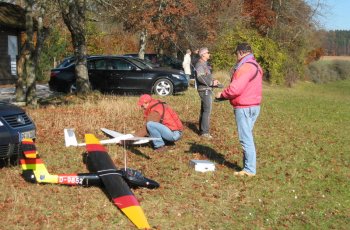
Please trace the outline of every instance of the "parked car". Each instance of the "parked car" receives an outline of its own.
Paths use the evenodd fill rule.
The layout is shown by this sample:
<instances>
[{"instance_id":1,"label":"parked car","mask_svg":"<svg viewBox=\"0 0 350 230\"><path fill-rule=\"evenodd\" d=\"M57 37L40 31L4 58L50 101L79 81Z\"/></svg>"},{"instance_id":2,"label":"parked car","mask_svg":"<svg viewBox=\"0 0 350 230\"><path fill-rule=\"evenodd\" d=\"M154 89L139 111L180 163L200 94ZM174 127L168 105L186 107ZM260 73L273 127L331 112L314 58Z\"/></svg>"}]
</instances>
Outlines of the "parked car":
<instances>
[{"instance_id":1,"label":"parked car","mask_svg":"<svg viewBox=\"0 0 350 230\"><path fill-rule=\"evenodd\" d=\"M184 91L188 89L188 82L183 71L172 69L153 68L141 61L137 58L121 56L87 56L87 65L89 78L92 89L101 91L102 92L130 92L153 93L161 96L165 96ZM56 68L51 70L51 74L49 84L50 90L62 92L73 92L76 88L76 82L74 58L68 58Z\"/></svg>"},{"instance_id":2,"label":"parked car","mask_svg":"<svg viewBox=\"0 0 350 230\"><path fill-rule=\"evenodd\" d=\"M128 55L124 55L122 56L129 57L133 57L133 58L138 60L138 61L142 62L152 68L159 68L160 66L160 64L156 62L154 62L154 63L150 61L151 60L144 58L146 59L142 59L137 56L126 54Z\"/></svg>"},{"instance_id":3,"label":"parked car","mask_svg":"<svg viewBox=\"0 0 350 230\"><path fill-rule=\"evenodd\" d=\"M10 159L18 156L20 149L20 143L23 138L30 138L34 139L36 136L36 128L31 118L27 115L23 109L17 106L4 102L0 102L0 159Z\"/></svg>"},{"instance_id":4,"label":"parked car","mask_svg":"<svg viewBox=\"0 0 350 230\"><path fill-rule=\"evenodd\" d=\"M144 60L149 63L151 63L157 67L159 67L158 55L154 53L147 53L145 54L144 55ZM131 54L126 54L122 56L132 57L139 58L138 53L129 53Z\"/></svg>"},{"instance_id":5,"label":"parked car","mask_svg":"<svg viewBox=\"0 0 350 230\"><path fill-rule=\"evenodd\" d=\"M175 68L173 69L183 70L182 63L182 61L174 57L166 55L164 55L159 58L159 62L161 66Z\"/></svg>"}]
</instances>

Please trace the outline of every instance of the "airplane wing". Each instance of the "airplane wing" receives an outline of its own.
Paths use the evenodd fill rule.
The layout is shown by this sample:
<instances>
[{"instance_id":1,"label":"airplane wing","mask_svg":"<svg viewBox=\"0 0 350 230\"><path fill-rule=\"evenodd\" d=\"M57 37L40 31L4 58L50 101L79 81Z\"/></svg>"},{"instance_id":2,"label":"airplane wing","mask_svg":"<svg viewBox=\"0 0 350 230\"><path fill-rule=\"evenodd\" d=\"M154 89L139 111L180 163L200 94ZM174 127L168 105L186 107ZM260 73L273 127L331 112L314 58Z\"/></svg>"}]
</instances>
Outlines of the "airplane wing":
<instances>
[{"instance_id":1,"label":"airplane wing","mask_svg":"<svg viewBox=\"0 0 350 230\"><path fill-rule=\"evenodd\" d=\"M145 215L139 203L127 184L124 180L120 174L116 173L117 169L112 160L108 154L104 146L101 145L99 141L94 135L90 134L85 135L86 148L88 153L86 162L89 170L97 173L101 180L104 185L106 191L112 199L115 205L140 229L149 229L150 227L147 220Z\"/></svg>"},{"instance_id":2,"label":"airplane wing","mask_svg":"<svg viewBox=\"0 0 350 230\"><path fill-rule=\"evenodd\" d=\"M104 128L101 128L102 131L108 135L114 138L117 137L123 136L123 134L115 131Z\"/></svg>"},{"instance_id":3,"label":"airplane wing","mask_svg":"<svg viewBox=\"0 0 350 230\"><path fill-rule=\"evenodd\" d=\"M124 140L128 145L128 142L133 144L136 145L147 143L152 140L160 139L161 138L140 137L135 137L131 134L122 134L118 132L111 130L103 128L100 129L109 136L113 137L113 138L105 140L100 140L100 144L121 144ZM74 129L70 128L66 128L65 130L64 128L65 145L66 147L73 146L86 146L86 143L78 143L77 140L74 130Z\"/></svg>"},{"instance_id":4,"label":"airplane wing","mask_svg":"<svg viewBox=\"0 0 350 230\"><path fill-rule=\"evenodd\" d=\"M121 141L130 141L133 143L131 144L137 145L147 143L152 140L157 140L161 138L143 137L136 137L131 134L124 134L111 130L105 128L101 128L102 131L106 134L114 138L110 140L117 139ZM102 140L101 143L103 143Z\"/></svg>"}]
</instances>

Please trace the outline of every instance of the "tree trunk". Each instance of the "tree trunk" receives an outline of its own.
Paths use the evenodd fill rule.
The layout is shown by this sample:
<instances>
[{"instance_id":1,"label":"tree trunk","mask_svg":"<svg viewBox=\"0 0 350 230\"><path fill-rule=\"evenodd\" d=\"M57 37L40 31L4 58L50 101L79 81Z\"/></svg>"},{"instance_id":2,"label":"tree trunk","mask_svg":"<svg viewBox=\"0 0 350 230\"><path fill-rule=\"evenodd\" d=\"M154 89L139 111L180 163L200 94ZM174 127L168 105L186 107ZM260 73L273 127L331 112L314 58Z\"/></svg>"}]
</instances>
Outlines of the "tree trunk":
<instances>
[{"instance_id":1,"label":"tree trunk","mask_svg":"<svg viewBox=\"0 0 350 230\"><path fill-rule=\"evenodd\" d=\"M36 44L34 53L33 57L34 61L34 65L36 70L36 76L40 75L39 74L39 70L38 66L39 66L41 52L45 38L47 34L45 30L44 32L43 22L43 18L45 13L45 8L43 7L45 3L45 1L42 1L42 4L39 9L39 14L37 20L38 24L37 27L36 40Z\"/></svg>"},{"instance_id":2,"label":"tree trunk","mask_svg":"<svg viewBox=\"0 0 350 230\"><path fill-rule=\"evenodd\" d=\"M139 58L144 59L145 52L147 43L147 30L145 29L143 29L140 36L140 43Z\"/></svg>"},{"instance_id":3,"label":"tree trunk","mask_svg":"<svg viewBox=\"0 0 350 230\"><path fill-rule=\"evenodd\" d=\"M16 83L16 101L19 102L24 102L25 100L25 92L24 88L25 80L25 73L24 69L25 65L25 55L26 57L28 50L26 49L27 47L25 43L21 48L20 51L19 57L17 63L17 75L18 77Z\"/></svg>"},{"instance_id":4,"label":"tree trunk","mask_svg":"<svg viewBox=\"0 0 350 230\"><path fill-rule=\"evenodd\" d=\"M29 52L25 54L25 62L26 82L26 86L27 90L26 95L26 101L27 105L30 105L34 107L37 106L36 87L36 78L34 64L33 56L34 52L33 31L33 12L32 12L34 1L32 0L26 0L26 31L27 37L26 42L28 49Z\"/></svg>"},{"instance_id":5,"label":"tree trunk","mask_svg":"<svg viewBox=\"0 0 350 230\"><path fill-rule=\"evenodd\" d=\"M86 20L85 14L86 8L86 0L69 0L71 1L63 0L58 0L60 7L63 19L71 34L76 61L75 62L75 69L76 79L77 93L85 94L91 92L86 63L87 63L86 56L87 53L86 48L85 24Z\"/></svg>"}]
</instances>

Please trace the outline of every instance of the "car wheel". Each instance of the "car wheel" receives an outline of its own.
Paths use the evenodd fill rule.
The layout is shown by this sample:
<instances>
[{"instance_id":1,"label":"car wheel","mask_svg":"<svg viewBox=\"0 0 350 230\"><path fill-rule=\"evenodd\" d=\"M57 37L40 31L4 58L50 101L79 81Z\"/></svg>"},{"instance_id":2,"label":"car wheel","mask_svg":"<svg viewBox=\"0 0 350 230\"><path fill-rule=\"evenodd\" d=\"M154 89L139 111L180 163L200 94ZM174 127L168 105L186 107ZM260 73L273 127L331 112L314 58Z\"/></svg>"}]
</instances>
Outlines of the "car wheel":
<instances>
[{"instance_id":1,"label":"car wheel","mask_svg":"<svg viewBox=\"0 0 350 230\"><path fill-rule=\"evenodd\" d=\"M173 94L173 86L172 82L166 79L161 79L155 82L153 89L154 93L160 96L165 96Z\"/></svg>"},{"instance_id":2,"label":"car wheel","mask_svg":"<svg viewBox=\"0 0 350 230\"><path fill-rule=\"evenodd\" d=\"M76 93L77 89L76 84L75 82L71 83L70 83L67 89L67 93Z\"/></svg>"}]
</instances>

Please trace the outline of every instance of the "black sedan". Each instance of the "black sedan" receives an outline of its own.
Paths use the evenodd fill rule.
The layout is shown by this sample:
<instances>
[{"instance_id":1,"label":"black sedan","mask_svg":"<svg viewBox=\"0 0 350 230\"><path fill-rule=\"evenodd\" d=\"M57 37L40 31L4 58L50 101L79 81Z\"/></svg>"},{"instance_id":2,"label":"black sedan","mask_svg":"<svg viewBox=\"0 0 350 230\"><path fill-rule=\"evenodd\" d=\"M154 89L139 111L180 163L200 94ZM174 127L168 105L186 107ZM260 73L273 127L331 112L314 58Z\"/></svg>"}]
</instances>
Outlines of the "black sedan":
<instances>
[{"instance_id":1,"label":"black sedan","mask_svg":"<svg viewBox=\"0 0 350 230\"><path fill-rule=\"evenodd\" d=\"M88 56L87 61L87 65L89 78L92 89L101 91L102 92L129 92L152 93L162 96L171 95L175 93L187 90L188 86L188 82L183 71L172 69L153 68L137 58L120 56ZM52 91L67 92L74 92L76 79L75 74L75 69L74 58L69 58L56 68L51 70L49 85Z\"/></svg>"},{"instance_id":2,"label":"black sedan","mask_svg":"<svg viewBox=\"0 0 350 230\"><path fill-rule=\"evenodd\" d=\"M30 117L26 114L24 110L17 106L4 102L0 102L0 159L14 159L18 156L20 149L20 141L24 138L35 138L36 129L34 124Z\"/></svg>"}]
</instances>

